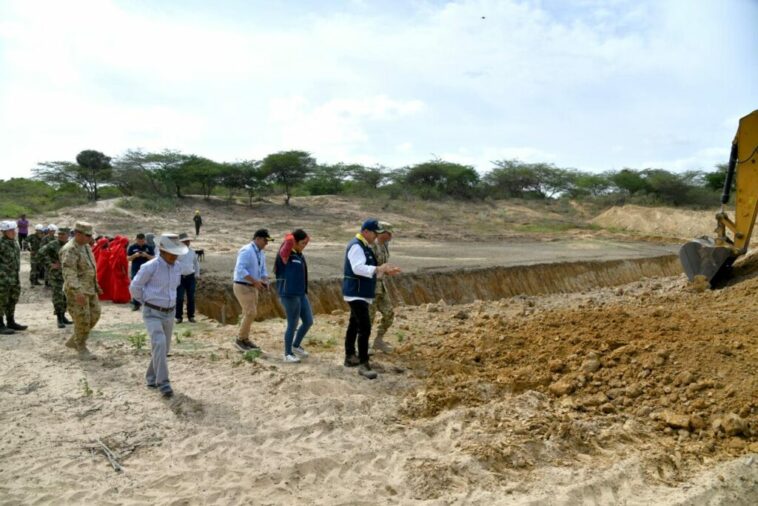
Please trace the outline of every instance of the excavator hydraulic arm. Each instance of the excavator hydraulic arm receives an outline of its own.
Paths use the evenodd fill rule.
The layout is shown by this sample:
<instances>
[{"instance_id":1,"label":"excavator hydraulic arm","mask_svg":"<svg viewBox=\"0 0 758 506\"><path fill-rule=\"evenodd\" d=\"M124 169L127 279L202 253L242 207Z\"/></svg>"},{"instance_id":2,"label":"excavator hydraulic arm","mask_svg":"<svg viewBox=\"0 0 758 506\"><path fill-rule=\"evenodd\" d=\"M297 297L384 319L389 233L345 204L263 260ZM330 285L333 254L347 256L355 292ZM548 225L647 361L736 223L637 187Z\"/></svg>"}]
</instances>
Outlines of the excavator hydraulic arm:
<instances>
[{"instance_id":1,"label":"excavator hydraulic arm","mask_svg":"<svg viewBox=\"0 0 758 506\"><path fill-rule=\"evenodd\" d=\"M730 267L736 258L746 253L758 213L758 110L740 119L738 129L732 145L731 153L721 201L721 210L716 216L717 223L714 237L702 237L689 242L680 249L680 259L685 272L691 281L700 276L710 283L721 273ZM734 220L730 219L724 208L728 204L733 180L736 188Z\"/></svg>"}]
</instances>

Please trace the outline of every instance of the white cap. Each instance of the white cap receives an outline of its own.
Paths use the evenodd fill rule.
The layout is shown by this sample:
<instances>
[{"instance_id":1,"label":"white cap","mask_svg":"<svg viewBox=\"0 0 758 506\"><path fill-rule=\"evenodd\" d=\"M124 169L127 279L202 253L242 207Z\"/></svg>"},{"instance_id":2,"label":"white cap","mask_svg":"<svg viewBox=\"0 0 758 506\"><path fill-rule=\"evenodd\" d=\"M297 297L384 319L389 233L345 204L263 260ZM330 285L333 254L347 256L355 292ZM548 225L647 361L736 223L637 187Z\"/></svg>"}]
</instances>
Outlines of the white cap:
<instances>
[{"instance_id":1,"label":"white cap","mask_svg":"<svg viewBox=\"0 0 758 506\"><path fill-rule=\"evenodd\" d=\"M49 224L47 228L49 230L57 231L57 227L58 228L55 224Z\"/></svg>"},{"instance_id":2,"label":"white cap","mask_svg":"<svg viewBox=\"0 0 758 506\"><path fill-rule=\"evenodd\" d=\"M16 230L18 224L14 221L9 221L11 220L7 221L4 221L0 222L0 231L7 231Z\"/></svg>"},{"instance_id":3,"label":"white cap","mask_svg":"<svg viewBox=\"0 0 758 506\"><path fill-rule=\"evenodd\" d=\"M46 227L42 224L39 224L35 225L35 230L38 231L43 231L45 228Z\"/></svg>"},{"instance_id":4,"label":"white cap","mask_svg":"<svg viewBox=\"0 0 758 506\"><path fill-rule=\"evenodd\" d=\"M167 252L168 253L181 256L188 253L189 250L187 246L180 241L178 235L174 233L162 233L158 242L159 249Z\"/></svg>"}]
</instances>

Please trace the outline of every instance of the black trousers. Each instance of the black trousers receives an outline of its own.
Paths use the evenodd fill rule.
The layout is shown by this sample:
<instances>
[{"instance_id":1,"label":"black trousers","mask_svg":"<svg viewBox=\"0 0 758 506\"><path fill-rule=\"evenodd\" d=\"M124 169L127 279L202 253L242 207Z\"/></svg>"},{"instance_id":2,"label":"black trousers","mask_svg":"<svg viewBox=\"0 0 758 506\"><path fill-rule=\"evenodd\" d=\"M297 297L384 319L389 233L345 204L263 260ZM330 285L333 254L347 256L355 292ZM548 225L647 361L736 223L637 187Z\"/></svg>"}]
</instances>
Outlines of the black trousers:
<instances>
[{"instance_id":1,"label":"black trousers","mask_svg":"<svg viewBox=\"0 0 758 506\"><path fill-rule=\"evenodd\" d=\"M200 231L201 223L197 223L197 221L195 224L196 236L198 236Z\"/></svg>"},{"instance_id":2,"label":"black trousers","mask_svg":"<svg viewBox=\"0 0 758 506\"><path fill-rule=\"evenodd\" d=\"M345 348L346 356L356 355L356 337L358 346L358 355L360 363L368 363L369 359L369 338L371 331L371 322L369 312L369 303L361 300L357 300L348 302L350 309L350 317L345 339Z\"/></svg>"},{"instance_id":3,"label":"black trousers","mask_svg":"<svg viewBox=\"0 0 758 506\"><path fill-rule=\"evenodd\" d=\"M187 298L187 314L188 318L194 318L195 314L195 301L196 279L194 274L190 274L188 275L182 275L180 284L177 288L176 304L175 313L176 318L182 318L185 293Z\"/></svg>"}]
</instances>

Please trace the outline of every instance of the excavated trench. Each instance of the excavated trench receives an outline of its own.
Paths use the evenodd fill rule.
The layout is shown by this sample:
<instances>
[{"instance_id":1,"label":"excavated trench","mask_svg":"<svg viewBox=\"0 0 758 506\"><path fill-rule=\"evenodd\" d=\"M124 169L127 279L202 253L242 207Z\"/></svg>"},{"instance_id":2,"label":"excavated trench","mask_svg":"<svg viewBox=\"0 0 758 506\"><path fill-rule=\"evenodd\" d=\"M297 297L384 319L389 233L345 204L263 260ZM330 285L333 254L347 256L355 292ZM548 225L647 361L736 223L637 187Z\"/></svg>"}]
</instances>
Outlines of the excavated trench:
<instances>
[{"instance_id":1,"label":"excavated trench","mask_svg":"<svg viewBox=\"0 0 758 506\"><path fill-rule=\"evenodd\" d=\"M388 279L388 287L391 299L400 305L418 305L443 300L449 304L471 303L475 300L493 300L520 295L540 295L578 292L597 288L618 286L648 277L665 277L682 273L678 257L674 254L647 258L603 261L584 261L441 271L415 272ZM236 323L240 314L240 307L233 294L232 285L226 276L206 276L198 288L196 308L199 312L224 324ZM309 282L309 298L314 314L330 313L335 310L347 310L348 306L341 298L341 278L314 279ZM274 289L260 294L257 319L262 320L275 317L283 317L284 313Z\"/></svg>"}]
</instances>

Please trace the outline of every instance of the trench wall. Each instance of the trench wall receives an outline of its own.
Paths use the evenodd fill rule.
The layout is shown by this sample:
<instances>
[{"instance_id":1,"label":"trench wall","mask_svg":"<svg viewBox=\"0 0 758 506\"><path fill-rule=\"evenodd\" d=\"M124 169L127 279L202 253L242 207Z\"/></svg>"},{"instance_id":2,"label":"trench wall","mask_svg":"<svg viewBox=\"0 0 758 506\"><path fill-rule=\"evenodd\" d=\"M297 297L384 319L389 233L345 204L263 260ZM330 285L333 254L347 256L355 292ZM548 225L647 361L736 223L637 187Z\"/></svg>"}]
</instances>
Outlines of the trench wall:
<instances>
[{"instance_id":1,"label":"trench wall","mask_svg":"<svg viewBox=\"0 0 758 506\"><path fill-rule=\"evenodd\" d=\"M494 300L519 295L539 295L578 292L595 288L618 286L648 277L663 277L681 274L681 269L677 254L646 258L603 261L585 261L442 271L415 272L387 279L388 290L393 301L400 305L416 305L443 300L448 304L467 303L477 300ZM237 323L240 312L240 307L233 294L231 281L226 277L204 277L197 290L196 305L199 312L222 323L229 324ZM348 306L341 298L341 278L310 280L309 287L309 297L314 314L330 313L335 310L347 310ZM283 317L284 313L273 288L259 295L258 320L276 317Z\"/></svg>"}]
</instances>

